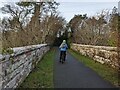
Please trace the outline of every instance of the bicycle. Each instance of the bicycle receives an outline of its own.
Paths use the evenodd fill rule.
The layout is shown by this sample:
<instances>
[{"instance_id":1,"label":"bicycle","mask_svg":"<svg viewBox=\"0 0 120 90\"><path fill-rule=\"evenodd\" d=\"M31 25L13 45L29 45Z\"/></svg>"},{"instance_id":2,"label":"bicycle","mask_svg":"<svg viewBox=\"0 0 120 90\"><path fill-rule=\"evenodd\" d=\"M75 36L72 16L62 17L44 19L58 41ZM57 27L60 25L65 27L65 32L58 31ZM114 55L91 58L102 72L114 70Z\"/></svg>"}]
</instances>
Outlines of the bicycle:
<instances>
[{"instance_id":1,"label":"bicycle","mask_svg":"<svg viewBox=\"0 0 120 90\"><path fill-rule=\"evenodd\" d=\"M65 61L66 56L66 52L61 52L60 58L60 62L63 64Z\"/></svg>"}]
</instances>

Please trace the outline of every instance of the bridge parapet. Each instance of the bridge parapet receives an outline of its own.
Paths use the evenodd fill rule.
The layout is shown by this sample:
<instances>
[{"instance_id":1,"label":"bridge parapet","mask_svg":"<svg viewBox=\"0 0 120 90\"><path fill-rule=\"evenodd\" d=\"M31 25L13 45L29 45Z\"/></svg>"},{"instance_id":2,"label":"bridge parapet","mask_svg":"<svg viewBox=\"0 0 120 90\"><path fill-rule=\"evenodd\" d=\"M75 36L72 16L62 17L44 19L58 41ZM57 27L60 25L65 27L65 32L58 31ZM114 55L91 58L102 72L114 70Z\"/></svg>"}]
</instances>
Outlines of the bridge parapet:
<instances>
[{"instance_id":1,"label":"bridge parapet","mask_svg":"<svg viewBox=\"0 0 120 90\"><path fill-rule=\"evenodd\" d=\"M35 67L37 63L41 60L42 56L49 50L49 46L48 46L45 44L41 44L39 45L34 45L30 46L20 47L13 48L14 53L12 54L5 55L1 55L0 60L0 90L4 88L15 88L20 85L29 74Z\"/></svg>"},{"instance_id":2,"label":"bridge parapet","mask_svg":"<svg viewBox=\"0 0 120 90\"><path fill-rule=\"evenodd\" d=\"M114 68L119 69L120 67L118 62L118 58L117 47L113 47L103 46L99 46L85 45L77 44L73 43L71 46L71 50L72 49L82 54L83 55L87 56L98 62L100 62L102 64L106 64Z\"/></svg>"}]
</instances>

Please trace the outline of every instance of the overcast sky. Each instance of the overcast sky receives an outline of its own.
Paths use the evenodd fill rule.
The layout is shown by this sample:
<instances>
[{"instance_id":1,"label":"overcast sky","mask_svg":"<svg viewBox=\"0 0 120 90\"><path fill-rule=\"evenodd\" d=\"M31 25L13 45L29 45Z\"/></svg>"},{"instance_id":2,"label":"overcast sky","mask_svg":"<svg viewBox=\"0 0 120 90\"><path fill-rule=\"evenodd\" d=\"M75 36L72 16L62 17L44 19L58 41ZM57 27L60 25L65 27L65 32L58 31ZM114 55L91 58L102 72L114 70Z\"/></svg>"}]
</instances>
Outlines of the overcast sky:
<instances>
[{"instance_id":1,"label":"overcast sky","mask_svg":"<svg viewBox=\"0 0 120 90\"><path fill-rule=\"evenodd\" d=\"M99 13L103 10L112 10L114 6L118 7L118 3L116 2L63 2L59 3L61 4L59 7L59 11L60 11L62 16L66 18L67 22L68 21L76 14L87 14L88 16L92 16L97 14L98 13Z\"/></svg>"},{"instance_id":2,"label":"overcast sky","mask_svg":"<svg viewBox=\"0 0 120 90\"><path fill-rule=\"evenodd\" d=\"M60 11L60 15L64 17L68 21L76 14L88 14L86 15L91 16L95 15L103 10L107 9L108 10L113 10L111 9L115 6L118 7L118 1L120 0L55 0L60 3L58 10ZM7 3L10 2L15 2L20 0L0 0L0 7L2 7L6 1ZM0 16L1 17L2 17L1 13Z\"/></svg>"}]
</instances>

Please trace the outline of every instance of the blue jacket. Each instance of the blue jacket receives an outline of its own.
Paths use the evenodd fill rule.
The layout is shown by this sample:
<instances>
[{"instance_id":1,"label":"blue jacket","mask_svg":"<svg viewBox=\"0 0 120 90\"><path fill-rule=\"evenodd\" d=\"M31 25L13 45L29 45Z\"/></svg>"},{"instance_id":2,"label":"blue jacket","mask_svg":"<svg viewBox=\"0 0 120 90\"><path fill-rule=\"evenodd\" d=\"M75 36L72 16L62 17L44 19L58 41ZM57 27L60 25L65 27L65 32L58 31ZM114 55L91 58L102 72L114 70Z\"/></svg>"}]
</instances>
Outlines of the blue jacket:
<instances>
[{"instance_id":1,"label":"blue jacket","mask_svg":"<svg viewBox=\"0 0 120 90\"><path fill-rule=\"evenodd\" d=\"M69 48L68 47L66 43L63 47L59 47L60 49L60 51L65 51Z\"/></svg>"}]
</instances>

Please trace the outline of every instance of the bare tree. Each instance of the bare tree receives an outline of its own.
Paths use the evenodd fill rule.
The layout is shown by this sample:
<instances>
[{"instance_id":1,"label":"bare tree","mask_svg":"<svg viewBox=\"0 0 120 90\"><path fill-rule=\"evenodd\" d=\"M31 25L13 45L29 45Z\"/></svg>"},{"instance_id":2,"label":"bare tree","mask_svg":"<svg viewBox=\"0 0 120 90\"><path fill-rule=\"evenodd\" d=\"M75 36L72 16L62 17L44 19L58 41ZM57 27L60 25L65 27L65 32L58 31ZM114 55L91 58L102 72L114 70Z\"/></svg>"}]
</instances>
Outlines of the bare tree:
<instances>
[{"instance_id":1,"label":"bare tree","mask_svg":"<svg viewBox=\"0 0 120 90\"><path fill-rule=\"evenodd\" d=\"M116 21L117 19L116 15L113 19L113 16L111 20L111 17L110 12L108 10L104 10L100 13L96 15L98 16L89 17L89 19L86 15L87 18L83 17L82 15L74 16L69 23L69 25L73 31L73 39L75 40L72 40L76 43L86 44L97 45L112 45L109 42L109 41L112 42L110 41L114 42L114 45L116 45L116 41L114 41L118 39L116 39L117 23ZM112 32L114 32L114 34L110 32L114 31ZM112 31L111 29L112 27L113 29ZM113 35L115 36L112 36ZM113 41L112 40L113 38Z\"/></svg>"},{"instance_id":2,"label":"bare tree","mask_svg":"<svg viewBox=\"0 0 120 90\"><path fill-rule=\"evenodd\" d=\"M55 2L39 2L41 3L35 2L18 2L15 4L8 4L1 8L1 11L2 9L3 13L7 13L11 15L8 19L9 20L2 20L4 21L4 25L9 27L11 29L10 31L6 30L3 35L4 35L4 43L5 48L13 47L18 46L22 46L34 44L38 44L42 42L46 42L54 40L55 36L56 36L57 30L58 30L63 27L64 24L63 24L65 20L57 14L57 8L59 4ZM8 27L4 27L6 28ZM51 43L53 42L49 42ZM8 25L5 25L6 24Z\"/></svg>"}]
</instances>

